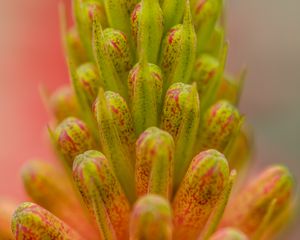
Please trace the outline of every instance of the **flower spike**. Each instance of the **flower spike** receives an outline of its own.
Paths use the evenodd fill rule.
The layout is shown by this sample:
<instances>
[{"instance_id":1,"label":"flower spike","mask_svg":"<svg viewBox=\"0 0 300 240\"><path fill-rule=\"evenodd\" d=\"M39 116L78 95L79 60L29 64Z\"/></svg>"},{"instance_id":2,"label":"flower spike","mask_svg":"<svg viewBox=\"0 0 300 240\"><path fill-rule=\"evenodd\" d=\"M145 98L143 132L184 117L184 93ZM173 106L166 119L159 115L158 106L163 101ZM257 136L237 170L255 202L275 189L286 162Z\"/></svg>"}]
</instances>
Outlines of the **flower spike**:
<instances>
[{"instance_id":1,"label":"flower spike","mask_svg":"<svg viewBox=\"0 0 300 240\"><path fill-rule=\"evenodd\" d=\"M174 150L174 144L172 136L170 134L155 127L151 127L142 133L137 141L136 146L136 153L137 157L136 162L136 187L138 196L144 195L148 193L158 194L168 199L171 197L172 192Z\"/></svg>"},{"instance_id":2,"label":"flower spike","mask_svg":"<svg viewBox=\"0 0 300 240\"><path fill-rule=\"evenodd\" d=\"M130 240L141 240L139 239L148 240L156 239L167 240L172 240L172 219L171 208L168 201L163 198L159 196L150 194L143 197L138 200L134 207L130 222Z\"/></svg>"},{"instance_id":3,"label":"flower spike","mask_svg":"<svg viewBox=\"0 0 300 240\"><path fill-rule=\"evenodd\" d=\"M42 240L46 239L69 240L85 240L81 236L62 221L52 214L38 205L33 203L25 202L20 205L16 210L13 215L12 224L12 230L15 236L15 240L27 240L31 239Z\"/></svg>"},{"instance_id":4,"label":"flower spike","mask_svg":"<svg viewBox=\"0 0 300 240\"><path fill-rule=\"evenodd\" d=\"M95 151L88 151L83 154L77 156L74 162L73 169L73 176L87 206L96 220L103 239L128 239L128 226L130 206L126 197L108 161L102 153Z\"/></svg>"},{"instance_id":5,"label":"flower spike","mask_svg":"<svg viewBox=\"0 0 300 240\"><path fill-rule=\"evenodd\" d=\"M191 85L180 83L176 83L171 86L167 92L162 115L162 129L166 130L173 136L176 146L175 150L174 183L174 189L177 189L189 165L194 153L194 147L200 120L200 105L198 93L195 85Z\"/></svg>"},{"instance_id":6,"label":"flower spike","mask_svg":"<svg viewBox=\"0 0 300 240\"><path fill-rule=\"evenodd\" d=\"M195 239L200 233L213 210L215 205L218 201L219 197L227 183L229 175L229 169L226 158L220 153L214 150L209 150L200 153L193 159L188 171L179 188L173 201L174 221L174 240L189 239Z\"/></svg>"}]
</instances>

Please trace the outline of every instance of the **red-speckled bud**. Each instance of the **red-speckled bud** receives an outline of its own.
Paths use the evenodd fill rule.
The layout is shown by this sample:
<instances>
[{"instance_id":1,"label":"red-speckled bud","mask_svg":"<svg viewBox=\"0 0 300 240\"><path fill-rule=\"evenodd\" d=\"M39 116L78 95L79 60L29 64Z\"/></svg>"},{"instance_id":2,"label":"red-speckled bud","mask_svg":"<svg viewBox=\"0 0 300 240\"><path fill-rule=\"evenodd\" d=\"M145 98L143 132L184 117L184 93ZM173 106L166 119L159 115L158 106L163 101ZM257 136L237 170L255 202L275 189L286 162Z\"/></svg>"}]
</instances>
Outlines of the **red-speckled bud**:
<instances>
[{"instance_id":1,"label":"red-speckled bud","mask_svg":"<svg viewBox=\"0 0 300 240\"><path fill-rule=\"evenodd\" d=\"M110 28L108 28L103 31L104 41L111 59L116 70L120 75L125 73L129 71L131 69L132 65L132 61L129 49L129 46L127 37L120 31Z\"/></svg>"},{"instance_id":2,"label":"red-speckled bud","mask_svg":"<svg viewBox=\"0 0 300 240\"><path fill-rule=\"evenodd\" d=\"M72 27L66 34L66 39L65 39L67 46L67 53L69 57L74 63L77 66L87 61L88 58L86 53L79 36L77 29L74 27Z\"/></svg>"},{"instance_id":3,"label":"red-speckled bud","mask_svg":"<svg viewBox=\"0 0 300 240\"><path fill-rule=\"evenodd\" d=\"M138 197L148 193L152 193L161 195L168 199L171 197L172 191L173 172L174 156L174 144L172 136L170 134L155 127L151 127L142 133L137 141L136 146L136 173L135 171L136 186Z\"/></svg>"},{"instance_id":4,"label":"red-speckled bud","mask_svg":"<svg viewBox=\"0 0 300 240\"><path fill-rule=\"evenodd\" d=\"M112 166L114 171L127 197L132 204L135 199L135 190L134 171L133 162L128 151L128 146L124 146L120 137L120 127L117 127L118 122L116 122L116 115L114 116L111 110L112 104L110 107L109 105L104 92L103 89L100 88L96 104L96 116L98 124L100 140L104 154L109 161Z\"/></svg>"},{"instance_id":5,"label":"red-speckled bud","mask_svg":"<svg viewBox=\"0 0 300 240\"><path fill-rule=\"evenodd\" d=\"M98 93L98 89L99 89L101 83L96 67L93 63L86 63L84 64L83 64L77 68L78 83L79 83L82 90L89 105L91 106L95 99Z\"/></svg>"},{"instance_id":6,"label":"red-speckled bud","mask_svg":"<svg viewBox=\"0 0 300 240\"><path fill-rule=\"evenodd\" d=\"M93 60L93 54L91 42L93 29L93 17L96 12L99 17L99 19L103 28L107 26L107 22L104 5L100 2L96 0L86 0L88 1L75 0L74 3L74 8L75 14L76 24L81 41L88 55L90 60Z\"/></svg>"},{"instance_id":7,"label":"red-speckled bud","mask_svg":"<svg viewBox=\"0 0 300 240\"><path fill-rule=\"evenodd\" d=\"M143 55L148 62L156 64L158 56L160 49L161 39L163 35L163 14L159 4L159 0L142 0L140 4L138 4L133 12L131 17L132 31L137 44L139 59Z\"/></svg>"},{"instance_id":8,"label":"red-speckled bud","mask_svg":"<svg viewBox=\"0 0 300 240\"><path fill-rule=\"evenodd\" d=\"M57 122L59 122L66 118L71 116L78 117L79 115L79 107L73 89L69 86L63 86L56 90L50 97L48 103L49 101L49 106Z\"/></svg>"},{"instance_id":9,"label":"red-speckled bud","mask_svg":"<svg viewBox=\"0 0 300 240\"><path fill-rule=\"evenodd\" d=\"M219 88L216 94L216 100L220 100L222 99L226 100L235 105L239 104L240 97L242 90L243 85L246 74L246 71L244 71L237 77L233 77L226 75L222 77L221 83Z\"/></svg>"},{"instance_id":10,"label":"red-speckled bud","mask_svg":"<svg viewBox=\"0 0 300 240\"><path fill-rule=\"evenodd\" d=\"M202 95L208 87L215 79L217 75L219 68L219 63L217 59L210 55L206 54L201 54L197 60L196 59L195 68L192 77L192 81L197 83L197 87L200 97L202 96Z\"/></svg>"},{"instance_id":11,"label":"red-speckled bud","mask_svg":"<svg viewBox=\"0 0 300 240\"><path fill-rule=\"evenodd\" d=\"M200 120L200 105L198 93L195 85L191 85L180 83L175 83L167 91L162 114L162 129L166 130L173 136L176 146L175 155L174 184L175 190L178 187L186 171L193 156L195 142Z\"/></svg>"},{"instance_id":12,"label":"red-speckled bud","mask_svg":"<svg viewBox=\"0 0 300 240\"><path fill-rule=\"evenodd\" d=\"M97 236L97 232L92 228L94 227L83 210L77 194L74 189L70 180L63 172L47 163L40 161L30 161L22 168L22 179L26 191L33 201L46 209L64 221L83 235L91 239L95 238Z\"/></svg>"},{"instance_id":13,"label":"red-speckled bud","mask_svg":"<svg viewBox=\"0 0 300 240\"><path fill-rule=\"evenodd\" d=\"M202 152L193 159L188 171L183 180L173 202L174 220L173 218L174 226L174 240L189 239L194 239L199 235L215 206L218 201L219 197L227 183L229 176L229 168L226 160L222 154L214 150L210 150Z\"/></svg>"},{"instance_id":14,"label":"red-speckled bud","mask_svg":"<svg viewBox=\"0 0 300 240\"><path fill-rule=\"evenodd\" d=\"M13 201L8 199L0 198L0 239L7 240L13 240L14 238L13 233L12 235L11 227L10 227L13 213L17 206L17 204Z\"/></svg>"},{"instance_id":15,"label":"red-speckled bud","mask_svg":"<svg viewBox=\"0 0 300 240\"><path fill-rule=\"evenodd\" d=\"M85 123L78 119L73 117L69 117L59 124L54 133L55 137L55 143L59 152L60 152L68 165L72 166L75 156L88 150L93 148L93 140L91 135Z\"/></svg>"},{"instance_id":16,"label":"red-speckled bud","mask_svg":"<svg viewBox=\"0 0 300 240\"><path fill-rule=\"evenodd\" d=\"M166 240L172 240L172 219L171 208L168 201L161 197L154 195L146 195L138 200L134 207L131 218L130 225L130 240L151 240L155 239Z\"/></svg>"},{"instance_id":17,"label":"red-speckled bud","mask_svg":"<svg viewBox=\"0 0 300 240\"><path fill-rule=\"evenodd\" d=\"M15 236L15 240L27 240L31 239L42 240L46 239L67 240L83 240L83 238L66 224L55 216L46 210L35 204L26 202L21 204L13 214L12 226L12 230Z\"/></svg>"},{"instance_id":18,"label":"red-speckled bud","mask_svg":"<svg viewBox=\"0 0 300 240\"><path fill-rule=\"evenodd\" d=\"M231 228L224 228L219 230L208 240L248 240L248 237L242 232L237 229Z\"/></svg>"},{"instance_id":19,"label":"red-speckled bud","mask_svg":"<svg viewBox=\"0 0 300 240\"><path fill-rule=\"evenodd\" d=\"M177 25L169 30L162 44L162 53L160 61L162 69L166 80L165 85L167 88L170 84L178 82L188 83L190 82L195 60L196 54L196 43L197 41L195 32L191 17L189 4L187 4L186 7L184 19L183 24Z\"/></svg>"},{"instance_id":20,"label":"red-speckled bud","mask_svg":"<svg viewBox=\"0 0 300 240\"><path fill-rule=\"evenodd\" d=\"M200 51L201 52L204 48L205 50L206 45L212 34L215 27L215 25L219 17L222 7L222 0L198 0L194 8L193 14L194 16L194 21L197 34L198 47L198 51Z\"/></svg>"},{"instance_id":21,"label":"red-speckled bud","mask_svg":"<svg viewBox=\"0 0 300 240\"><path fill-rule=\"evenodd\" d=\"M291 201L294 184L291 174L288 169L282 166L271 166L263 172L256 178L252 180L249 184L244 187L242 191L235 196L229 204L226 210L221 226L224 227L234 227L246 233L250 237L254 237L258 231L266 231L270 223L276 220L279 215L283 212ZM270 209L274 203L275 200L275 206L270 212ZM269 221L264 221L267 216ZM261 224L263 227L261 230Z\"/></svg>"},{"instance_id":22,"label":"red-speckled bud","mask_svg":"<svg viewBox=\"0 0 300 240\"><path fill-rule=\"evenodd\" d=\"M73 167L73 176L87 206L94 217L97 223L103 239L128 239L128 226L130 207L127 199L113 171L109 162L102 153L92 150L79 155L75 159Z\"/></svg>"},{"instance_id":23,"label":"red-speckled bud","mask_svg":"<svg viewBox=\"0 0 300 240\"><path fill-rule=\"evenodd\" d=\"M161 103L161 99L163 83L163 79L162 74L160 69L157 65L149 63L148 64L148 65L151 77L155 85L155 86L157 97L158 104L160 107ZM141 71L141 67L139 63L134 66L134 68L129 72L128 83L129 95L131 99L131 101L135 93L137 81L137 77L140 71Z\"/></svg>"},{"instance_id":24,"label":"red-speckled bud","mask_svg":"<svg viewBox=\"0 0 300 240\"><path fill-rule=\"evenodd\" d=\"M200 134L200 151L205 150L213 148L219 151L224 152L226 148L230 142L234 134L239 131L239 127L241 119L241 117L237 109L227 101L219 101L207 110L204 117Z\"/></svg>"},{"instance_id":25,"label":"red-speckled bud","mask_svg":"<svg viewBox=\"0 0 300 240\"><path fill-rule=\"evenodd\" d=\"M134 151L134 147L136 139L135 134L132 117L129 109L126 102L122 96L120 94L109 91L108 90L105 94L106 100L109 108L111 112L112 118L117 128L119 137L121 142L124 148L127 148L127 151L132 155Z\"/></svg>"},{"instance_id":26,"label":"red-speckled bud","mask_svg":"<svg viewBox=\"0 0 300 240\"><path fill-rule=\"evenodd\" d=\"M163 83L162 80L162 75L159 67L153 64L146 63L144 58L142 61L137 64L130 72L128 78L128 85L133 117L137 134L139 134L149 127L157 126L158 122L158 113L160 109L161 102L162 88Z\"/></svg>"}]
</instances>

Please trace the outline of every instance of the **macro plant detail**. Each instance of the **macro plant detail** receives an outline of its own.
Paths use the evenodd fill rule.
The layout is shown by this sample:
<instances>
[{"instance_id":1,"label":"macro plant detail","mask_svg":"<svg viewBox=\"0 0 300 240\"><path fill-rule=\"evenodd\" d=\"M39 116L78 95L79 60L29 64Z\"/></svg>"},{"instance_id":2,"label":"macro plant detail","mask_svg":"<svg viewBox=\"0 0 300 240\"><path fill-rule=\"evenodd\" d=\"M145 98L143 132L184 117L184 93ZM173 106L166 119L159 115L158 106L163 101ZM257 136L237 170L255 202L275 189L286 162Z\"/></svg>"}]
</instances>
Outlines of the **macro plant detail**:
<instances>
[{"instance_id":1,"label":"macro plant detail","mask_svg":"<svg viewBox=\"0 0 300 240\"><path fill-rule=\"evenodd\" d=\"M245 74L243 70L240 76L232 77L225 71L228 45L225 39L225 32L222 0L73 0L73 21L70 26L64 5L60 4L61 35L71 83L50 94L42 89L43 100L52 114L52 119L48 126L49 136L61 167L37 160L26 163L21 172L25 190L32 201L23 203L16 208L11 202L0 202L0 239L8 239L117 240L140 240L144 239L179 240L261 240L273 239L288 223L292 216L295 203L294 180L289 170L283 165L272 165L245 183L243 179L249 165L252 151L252 138L244 116L237 110Z\"/></svg>"}]
</instances>

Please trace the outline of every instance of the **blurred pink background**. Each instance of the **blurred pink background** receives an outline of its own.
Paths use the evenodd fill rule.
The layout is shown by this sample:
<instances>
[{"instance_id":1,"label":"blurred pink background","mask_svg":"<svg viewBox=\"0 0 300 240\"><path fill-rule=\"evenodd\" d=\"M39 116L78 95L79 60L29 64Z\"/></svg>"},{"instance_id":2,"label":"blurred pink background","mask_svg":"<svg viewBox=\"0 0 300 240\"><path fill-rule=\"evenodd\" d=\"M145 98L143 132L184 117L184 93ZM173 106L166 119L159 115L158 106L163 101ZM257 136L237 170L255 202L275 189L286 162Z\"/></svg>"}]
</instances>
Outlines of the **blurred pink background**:
<instances>
[{"instance_id":1,"label":"blurred pink background","mask_svg":"<svg viewBox=\"0 0 300 240\"><path fill-rule=\"evenodd\" d=\"M299 90L300 86L300 0L266 0L262 1L258 0L247 1L231 0L228 4L228 26L230 46L230 52L228 70L237 71L246 64L249 71L241 106L249 121L254 127L256 134L256 159L259 165L266 165L272 162L285 162L300 181L300 152L298 147L300 136ZM48 118L38 93L38 86L41 82L51 89L68 80L67 72L60 45L59 28L57 9L58 0L45 1L33 0L12 0L8 1L0 0L0 119L0 195L8 195L18 199L24 198L19 172L20 167L26 160L37 157L51 160L51 155L48 144L45 129Z\"/></svg>"}]
</instances>

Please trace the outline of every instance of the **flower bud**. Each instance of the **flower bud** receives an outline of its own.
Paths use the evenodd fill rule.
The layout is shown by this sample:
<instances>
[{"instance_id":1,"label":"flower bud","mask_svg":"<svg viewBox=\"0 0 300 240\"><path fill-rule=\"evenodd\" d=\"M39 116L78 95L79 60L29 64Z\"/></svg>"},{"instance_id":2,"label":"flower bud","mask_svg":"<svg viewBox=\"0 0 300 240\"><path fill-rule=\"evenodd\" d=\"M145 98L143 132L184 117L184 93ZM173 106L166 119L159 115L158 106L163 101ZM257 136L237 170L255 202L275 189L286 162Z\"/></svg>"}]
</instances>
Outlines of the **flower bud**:
<instances>
[{"instance_id":1,"label":"flower bud","mask_svg":"<svg viewBox=\"0 0 300 240\"><path fill-rule=\"evenodd\" d=\"M208 240L248 240L248 237L242 232L237 229L231 228L224 228L219 230Z\"/></svg>"},{"instance_id":2,"label":"flower bud","mask_svg":"<svg viewBox=\"0 0 300 240\"><path fill-rule=\"evenodd\" d=\"M33 203L26 202L21 204L13 214L12 225L12 230L14 234L16 240L33 239L53 239L76 240L83 240L83 238L66 224L55 216L46 210L39 206Z\"/></svg>"},{"instance_id":3,"label":"flower bud","mask_svg":"<svg viewBox=\"0 0 300 240\"><path fill-rule=\"evenodd\" d=\"M78 119L73 117L69 117L59 124L54 133L55 143L59 152L69 166L72 166L75 156L88 150L93 148L93 141L88 129L84 122Z\"/></svg>"},{"instance_id":4,"label":"flower bud","mask_svg":"<svg viewBox=\"0 0 300 240\"><path fill-rule=\"evenodd\" d=\"M134 207L131 217L130 224L130 240L141 240L139 239L148 240L156 239L167 240L172 240L172 223L171 208L168 201L161 197L154 195L146 195L138 200Z\"/></svg>"},{"instance_id":5,"label":"flower bud","mask_svg":"<svg viewBox=\"0 0 300 240\"><path fill-rule=\"evenodd\" d=\"M271 166L254 179L233 198L226 209L224 217L221 226L224 227L234 227L241 230L250 237L255 236L257 232L261 227L262 224L264 228L260 230L266 231L270 223L276 220L279 215L285 210L291 199L294 186L293 179L288 169L282 166ZM274 203L274 199L276 202L274 208L269 212L270 208ZM268 215L269 221L265 222L264 219Z\"/></svg>"},{"instance_id":6,"label":"flower bud","mask_svg":"<svg viewBox=\"0 0 300 240\"><path fill-rule=\"evenodd\" d=\"M235 105L237 105L239 102L240 97L245 77L246 77L246 72L247 71L243 70L239 77L231 77L227 75L223 76L221 82L220 86L216 94L216 99L219 100L223 99L226 100Z\"/></svg>"},{"instance_id":7,"label":"flower bud","mask_svg":"<svg viewBox=\"0 0 300 240\"><path fill-rule=\"evenodd\" d=\"M131 203L135 201L135 194L134 171L132 161L128 152L124 147L120 138L119 132L110 107L103 91L104 90L100 88L97 100L96 106L96 116L98 124L99 132L100 136L100 140L104 154L110 162L117 177L127 197Z\"/></svg>"},{"instance_id":8,"label":"flower bud","mask_svg":"<svg viewBox=\"0 0 300 240\"><path fill-rule=\"evenodd\" d=\"M76 66L77 66L88 60L87 55L80 39L77 29L74 27L72 27L66 34L66 39L65 39L67 46L67 54L70 59L72 59L72 60Z\"/></svg>"},{"instance_id":9,"label":"flower bud","mask_svg":"<svg viewBox=\"0 0 300 240\"><path fill-rule=\"evenodd\" d=\"M168 199L171 197L172 191L173 172L174 156L174 144L172 136L170 134L155 127L151 127L142 133L137 141L136 146L136 170L135 174L137 194L140 196L150 193L158 194Z\"/></svg>"},{"instance_id":10,"label":"flower bud","mask_svg":"<svg viewBox=\"0 0 300 240\"><path fill-rule=\"evenodd\" d=\"M124 54L125 57L127 53L126 47L124 50L124 41L120 45L118 44L114 46L111 45L114 39L107 40L112 30L106 30L106 38L102 29L99 17L99 15L95 12L93 22L93 47L94 55L97 65L100 76L101 82L102 80L101 86L103 86L105 90L108 90L120 93L124 96L126 96L125 86L120 77L115 66L119 67L128 61L128 59L124 61L124 58L121 62L117 59L113 60L116 51L116 47L122 46L122 50L120 55ZM123 36L120 37L124 40ZM107 2L112 2L110 1L104 1Z\"/></svg>"},{"instance_id":11,"label":"flower bud","mask_svg":"<svg viewBox=\"0 0 300 240\"><path fill-rule=\"evenodd\" d=\"M128 226L130 207L127 199L108 161L102 153L95 151L88 151L83 154L78 155L75 159L73 167L73 174L76 184L78 187L87 206L94 217L97 223L103 239L128 239Z\"/></svg>"},{"instance_id":12,"label":"flower bud","mask_svg":"<svg viewBox=\"0 0 300 240\"><path fill-rule=\"evenodd\" d=\"M89 106L91 106L97 95L99 87L101 83L97 72L96 66L92 63L85 63L78 67L77 70L78 81L88 102Z\"/></svg>"},{"instance_id":13,"label":"flower bud","mask_svg":"<svg viewBox=\"0 0 300 240\"><path fill-rule=\"evenodd\" d=\"M130 36L130 23L129 19L130 13L128 7L128 3L130 7L131 6L130 2L135 0L107 0L109 1L104 1L105 8L109 24L112 28L117 29L123 32L128 36Z\"/></svg>"},{"instance_id":14,"label":"flower bud","mask_svg":"<svg viewBox=\"0 0 300 240\"><path fill-rule=\"evenodd\" d=\"M76 24L79 34L81 40L90 60L93 60L93 52L91 42L92 38L93 26L93 17L96 12L99 17L99 19L101 23L102 27L106 27L107 23L104 5L100 2L96 0L91 0L85 1L75 0L74 5Z\"/></svg>"},{"instance_id":15,"label":"flower bud","mask_svg":"<svg viewBox=\"0 0 300 240\"><path fill-rule=\"evenodd\" d=\"M194 21L197 34L198 46L198 52L202 52L205 48L212 34L221 11L222 7L222 1L220 0L198 0L198 1L195 6L193 14L194 16Z\"/></svg>"},{"instance_id":16,"label":"flower bud","mask_svg":"<svg viewBox=\"0 0 300 240\"><path fill-rule=\"evenodd\" d=\"M215 149L219 151L224 152L235 134L239 130L239 126L241 121L241 117L237 109L227 101L219 101L207 110L204 117L200 134L200 142L199 146L200 150Z\"/></svg>"},{"instance_id":17,"label":"flower bud","mask_svg":"<svg viewBox=\"0 0 300 240\"><path fill-rule=\"evenodd\" d=\"M249 129L249 125L243 124L238 134L234 140L233 141L231 148L228 153L227 156L228 161L231 168L231 169L235 169L239 171L239 172L244 169L247 165L251 157L253 149L253 137L251 133L251 129Z\"/></svg>"},{"instance_id":18,"label":"flower bud","mask_svg":"<svg viewBox=\"0 0 300 240\"><path fill-rule=\"evenodd\" d=\"M143 59L130 71L128 78L128 83L131 101L132 111L135 127L137 134L139 134L149 127L157 126L158 122L158 113L160 108L162 91L162 77L161 72L158 66L151 64L145 62L145 59Z\"/></svg>"},{"instance_id":19,"label":"flower bud","mask_svg":"<svg viewBox=\"0 0 300 240\"><path fill-rule=\"evenodd\" d=\"M215 150L210 150L199 153L193 160L177 192L173 201L173 206L174 216L173 220L174 224L174 239L195 239L204 227L222 192L227 183L229 176L229 169L227 161L223 155Z\"/></svg>"},{"instance_id":20,"label":"flower bud","mask_svg":"<svg viewBox=\"0 0 300 240\"><path fill-rule=\"evenodd\" d=\"M12 215L17 206L15 202L11 200L2 198L0 198L0 239L5 239L10 240L14 239L14 237L12 233L10 225L11 225L11 221Z\"/></svg>"},{"instance_id":21,"label":"flower bud","mask_svg":"<svg viewBox=\"0 0 300 240\"><path fill-rule=\"evenodd\" d=\"M217 75L219 67L219 63L217 59L207 54L203 54L199 56L199 57L196 61L195 68L192 77L193 82L197 82L197 87L200 97L204 93L207 88L215 79Z\"/></svg>"},{"instance_id":22,"label":"flower bud","mask_svg":"<svg viewBox=\"0 0 300 240\"><path fill-rule=\"evenodd\" d=\"M126 148L131 157L133 158L136 138L133 124L133 120L129 109L125 100L118 93L110 92L112 91L109 91L105 92L105 97L114 122L117 129L120 140L123 147Z\"/></svg>"},{"instance_id":23,"label":"flower bud","mask_svg":"<svg viewBox=\"0 0 300 240\"><path fill-rule=\"evenodd\" d=\"M165 86L168 87L170 84L178 82L189 83L192 73L194 65L196 54L196 43L197 41L195 32L191 17L189 2L187 2L183 24L177 25L169 30L163 42L162 52L161 59L161 64L163 72L166 78Z\"/></svg>"},{"instance_id":24,"label":"flower bud","mask_svg":"<svg viewBox=\"0 0 300 240\"><path fill-rule=\"evenodd\" d=\"M89 237L89 239L93 239L98 233L94 231L93 227L86 214L83 210L79 199L68 177L58 169L42 161L30 161L22 168L22 179L26 191L33 201L46 209L64 221L83 235Z\"/></svg>"},{"instance_id":25,"label":"flower bud","mask_svg":"<svg viewBox=\"0 0 300 240\"><path fill-rule=\"evenodd\" d=\"M127 72L131 69L132 65L132 61L130 53L128 40L126 36L120 31L111 28L107 28L103 31L103 35L106 48L115 68L119 75L121 75Z\"/></svg>"},{"instance_id":26,"label":"flower bud","mask_svg":"<svg viewBox=\"0 0 300 240\"><path fill-rule=\"evenodd\" d=\"M180 23L181 23L182 18L185 10L185 1L183 0L164 0L162 5L163 15L164 17L165 31L167 31L172 27Z\"/></svg>"},{"instance_id":27,"label":"flower bud","mask_svg":"<svg viewBox=\"0 0 300 240\"><path fill-rule=\"evenodd\" d=\"M162 128L170 133L173 137L176 145L175 152L174 181L174 189L177 189L189 165L193 155L195 142L200 120L200 105L198 93L195 85L191 85L180 83L175 83L167 91L162 114Z\"/></svg>"},{"instance_id":28,"label":"flower bud","mask_svg":"<svg viewBox=\"0 0 300 240\"><path fill-rule=\"evenodd\" d=\"M51 111L53 114L57 122L59 122L68 117L73 116L78 117L79 115L79 107L73 89L69 86L63 86L58 89L50 96L49 100L49 104Z\"/></svg>"},{"instance_id":29,"label":"flower bud","mask_svg":"<svg viewBox=\"0 0 300 240\"><path fill-rule=\"evenodd\" d=\"M157 63L158 53L159 55L161 41L163 33L163 14L159 4L159 0L142 0L141 4L137 5L131 17L132 29L133 34L136 39L139 57L140 59L142 54L148 62L153 63Z\"/></svg>"}]
</instances>

